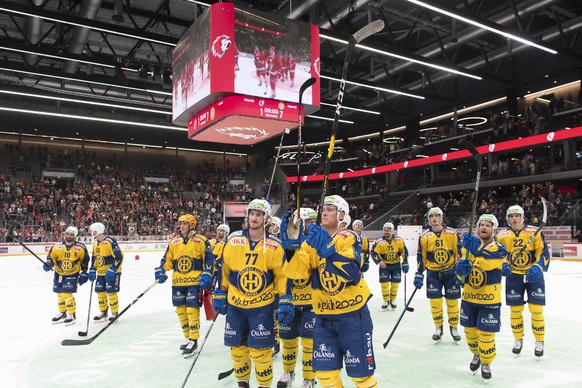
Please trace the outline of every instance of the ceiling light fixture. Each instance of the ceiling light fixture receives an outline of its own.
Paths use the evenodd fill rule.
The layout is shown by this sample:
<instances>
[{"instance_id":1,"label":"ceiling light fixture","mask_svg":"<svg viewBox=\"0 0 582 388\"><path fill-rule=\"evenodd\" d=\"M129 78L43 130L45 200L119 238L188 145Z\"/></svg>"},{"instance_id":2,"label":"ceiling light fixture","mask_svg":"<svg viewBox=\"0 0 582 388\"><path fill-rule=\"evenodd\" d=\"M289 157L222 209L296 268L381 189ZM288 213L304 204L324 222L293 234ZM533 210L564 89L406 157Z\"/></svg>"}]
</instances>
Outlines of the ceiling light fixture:
<instances>
[{"instance_id":1,"label":"ceiling light fixture","mask_svg":"<svg viewBox=\"0 0 582 388\"><path fill-rule=\"evenodd\" d=\"M423 100L426 97L418 95L400 91L396 90L379 87L364 84L352 81L345 80L344 82L347 84L358 86L369 89L377 91L381 91L389 93L397 94ZM324 75L320 75L320 79L326 79L342 83L341 79Z\"/></svg>"},{"instance_id":2,"label":"ceiling light fixture","mask_svg":"<svg viewBox=\"0 0 582 388\"><path fill-rule=\"evenodd\" d=\"M306 115L306 117L323 120L330 121L334 121L334 119L332 118L325 117L313 115ZM338 122L343 123L350 124L354 124L354 122L349 120L347 120L339 119Z\"/></svg>"},{"instance_id":3,"label":"ceiling light fixture","mask_svg":"<svg viewBox=\"0 0 582 388\"><path fill-rule=\"evenodd\" d=\"M378 115L382 114L379 112L363 109L350 107L346 106L342 106L342 109L351 110L366 113L377 115ZM333 107L335 108L337 106L334 104L327 103L323 102L320 102L320 105L323 105Z\"/></svg>"},{"instance_id":4,"label":"ceiling light fixture","mask_svg":"<svg viewBox=\"0 0 582 388\"><path fill-rule=\"evenodd\" d=\"M115 66L113 65L97 62L86 60L81 59L62 56L58 55L54 55L37 51L27 50L15 48L4 46L0 46L0 50L12 51L17 53L37 55L43 57L52 58L61 60L76 61L82 63L98 66L110 68L115 68Z\"/></svg>"},{"instance_id":5,"label":"ceiling light fixture","mask_svg":"<svg viewBox=\"0 0 582 388\"><path fill-rule=\"evenodd\" d=\"M508 39L516 41L529 46L534 47L552 54L557 54L557 51L541 45L529 40L510 33L505 32L495 27L493 23L486 21L481 22L464 16L446 9L429 4L419 0L406 0L409 2L421 7L429 9L436 12L464 22L473 26L478 27L502 36Z\"/></svg>"},{"instance_id":6,"label":"ceiling light fixture","mask_svg":"<svg viewBox=\"0 0 582 388\"><path fill-rule=\"evenodd\" d=\"M581 80L577 80L575 81L570 82L557 86L553 87L543 90L535 92L534 92L524 95L524 99L535 95L543 95L548 92L553 91L560 88L569 86L578 85L580 84Z\"/></svg>"},{"instance_id":7,"label":"ceiling light fixture","mask_svg":"<svg viewBox=\"0 0 582 388\"><path fill-rule=\"evenodd\" d=\"M356 47L361 49L367 51L386 56L411 62L435 69L442 71L453 73L462 76L472 78L481 81L482 77L460 71L452 68L439 65L417 59L394 53L387 51L374 48L366 45L360 44L356 44L355 48ZM348 41L344 39L337 38L324 34L319 33L321 38L339 43L347 45Z\"/></svg>"}]
</instances>

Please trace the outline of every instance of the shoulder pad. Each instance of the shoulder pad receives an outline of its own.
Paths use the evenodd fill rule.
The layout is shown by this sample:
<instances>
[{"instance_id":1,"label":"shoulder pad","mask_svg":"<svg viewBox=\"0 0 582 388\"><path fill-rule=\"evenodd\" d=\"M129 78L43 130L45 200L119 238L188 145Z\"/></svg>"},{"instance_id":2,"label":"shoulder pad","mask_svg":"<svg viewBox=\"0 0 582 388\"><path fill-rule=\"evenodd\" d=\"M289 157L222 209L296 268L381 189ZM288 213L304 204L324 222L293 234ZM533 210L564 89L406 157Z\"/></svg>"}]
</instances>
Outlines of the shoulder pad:
<instances>
[{"instance_id":1,"label":"shoulder pad","mask_svg":"<svg viewBox=\"0 0 582 388\"><path fill-rule=\"evenodd\" d=\"M205 242L209 239L207 237L201 234L196 234L195 237L196 237L200 240Z\"/></svg>"},{"instance_id":2,"label":"shoulder pad","mask_svg":"<svg viewBox=\"0 0 582 388\"><path fill-rule=\"evenodd\" d=\"M537 231L538 228L534 226L530 225L526 225L524 228L524 231L530 232L534 232Z\"/></svg>"},{"instance_id":3,"label":"shoulder pad","mask_svg":"<svg viewBox=\"0 0 582 388\"><path fill-rule=\"evenodd\" d=\"M171 246L172 245L178 244L183 242L183 237L181 236L177 236L173 238L170 242Z\"/></svg>"},{"instance_id":4,"label":"shoulder pad","mask_svg":"<svg viewBox=\"0 0 582 388\"><path fill-rule=\"evenodd\" d=\"M498 238L499 237L504 237L510 235L510 229L508 228L501 230L496 234Z\"/></svg>"},{"instance_id":5,"label":"shoulder pad","mask_svg":"<svg viewBox=\"0 0 582 388\"><path fill-rule=\"evenodd\" d=\"M455 235L457 234L456 231L450 228L447 227L443 229L443 234L451 235Z\"/></svg>"},{"instance_id":6,"label":"shoulder pad","mask_svg":"<svg viewBox=\"0 0 582 388\"><path fill-rule=\"evenodd\" d=\"M243 232L242 230L238 230L238 231L233 232L228 236L228 240L229 239L234 236L240 236L244 233Z\"/></svg>"},{"instance_id":7,"label":"shoulder pad","mask_svg":"<svg viewBox=\"0 0 582 388\"><path fill-rule=\"evenodd\" d=\"M112 244L116 244L117 242L113 237L109 236L108 236L104 239L110 242Z\"/></svg>"},{"instance_id":8,"label":"shoulder pad","mask_svg":"<svg viewBox=\"0 0 582 388\"><path fill-rule=\"evenodd\" d=\"M280 244L281 242L281 240L276 236L271 234L267 236L267 239L271 239L275 241Z\"/></svg>"},{"instance_id":9,"label":"shoulder pad","mask_svg":"<svg viewBox=\"0 0 582 388\"><path fill-rule=\"evenodd\" d=\"M343 237L341 238L345 239L351 236L355 237L358 241L359 240L358 237L355 232L354 232L350 230L342 230L342 231L337 234L337 235Z\"/></svg>"},{"instance_id":10,"label":"shoulder pad","mask_svg":"<svg viewBox=\"0 0 582 388\"><path fill-rule=\"evenodd\" d=\"M271 241L269 241L269 239L265 240L265 246L273 250L277 250L277 249L282 246L277 242Z\"/></svg>"},{"instance_id":11,"label":"shoulder pad","mask_svg":"<svg viewBox=\"0 0 582 388\"><path fill-rule=\"evenodd\" d=\"M429 234L433 234L435 233L431 231L433 230L427 229L423 231L420 237L424 237L425 235L428 236Z\"/></svg>"},{"instance_id":12,"label":"shoulder pad","mask_svg":"<svg viewBox=\"0 0 582 388\"><path fill-rule=\"evenodd\" d=\"M58 244L57 244L53 247L56 249L61 249L65 248L65 244L60 243Z\"/></svg>"},{"instance_id":13,"label":"shoulder pad","mask_svg":"<svg viewBox=\"0 0 582 388\"><path fill-rule=\"evenodd\" d=\"M75 245L79 246L79 247L84 249L87 250L87 248L85 244L81 242L76 241L75 244Z\"/></svg>"}]
</instances>

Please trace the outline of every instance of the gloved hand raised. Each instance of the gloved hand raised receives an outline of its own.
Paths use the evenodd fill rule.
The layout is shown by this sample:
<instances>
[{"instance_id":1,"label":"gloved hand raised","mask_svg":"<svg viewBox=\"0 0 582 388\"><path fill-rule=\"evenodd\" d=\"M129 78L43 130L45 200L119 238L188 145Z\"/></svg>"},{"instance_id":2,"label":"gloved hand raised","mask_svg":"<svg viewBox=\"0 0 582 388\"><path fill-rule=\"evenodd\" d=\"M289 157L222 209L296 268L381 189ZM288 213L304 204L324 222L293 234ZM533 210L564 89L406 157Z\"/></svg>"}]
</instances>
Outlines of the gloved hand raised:
<instances>
[{"instance_id":1,"label":"gloved hand raised","mask_svg":"<svg viewBox=\"0 0 582 388\"><path fill-rule=\"evenodd\" d=\"M285 214L281 222L280 228L280 232L279 237L281 241L283 249L291 249L298 250L305 239L305 236L303 232L303 220L300 219L297 226L294 221L293 212L289 210Z\"/></svg>"},{"instance_id":2,"label":"gloved hand raised","mask_svg":"<svg viewBox=\"0 0 582 388\"><path fill-rule=\"evenodd\" d=\"M543 278L543 272L540 266L536 264L535 264L527 270L525 274L526 278L526 281L530 283L535 282Z\"/></svg>"},{"instance_id":3,"label":"gloved hand raised","mask_svg":"<svg viewBox=\"0 0 582 388\"><path fill-rule=\"evenodd\" d=\"M475 256L476 256L480 255L481 251L480 249L481 241L478 237L465 233L463 234L463 238L462 247L464 248L468 251Z\"/></svg>"},{"instance_id":4,"label":"gloved hand raised","mask_svg":"<svg viewBox=\"0 0 582 388\"><path fill-rule=\"evenodd\" d=\"M467 276L471 272L472 266L472 261L463 259L458 261L455 267L455 273L460 276Z\"/></svg>"},{"instance_id":5,"label":"gloved hand raised","mask_svg":"<svg viewBox=\"0 0 582 388\"><path fill-rule=\"evenodd\" d=\"M159 282L158 283L162 284L163 283L167 280L168 276L165 273L165 272L164 268L160 266L155 268L155 280Z\"/></svg>"},{"instance_id":6,"label":"gloved hand raised","mask_svg":"<svg viewBox=\"0 0 582 388\"><path fill-rule=\"evenodd\" d=\"M423 286L424 279L424 275L420 273L416 273L415 276L413 283L414 285L417 289L421 289Z\"/></svg>"},{"instance_id":7,"label":"gloved hand raised","mask_svg":"<svg viewBox=\"0 0 582 388\"><path fill-rule=\"evenodd\" d=\"M112 265L108 268L108 269L105 275L105 281L110 284L114 282L115 280L117 269L118 268Z\"/></svg>"},{"instance_id":8,"label":"gloved hand raised","mask_svg":"<svg viewBox=\"0 0 582 388\"><path fill-rule=\"evenodd\" d=\"M210 271L206 270L202 272L199 282L199 285L200 289L206 290L210 289L210 288L212 284L212 277Z\"/></svg>"},{"instance_id":9,"label":"gloved hand raised","mask_svg":"<svg viewBox=\"0 0 582 388\"><path fill-rule=\"evenodd\" d=\"M335 249L332 238L326 230L320 226L315 224L310 224L308 227L308 234L306 240L307 244L312 247L316 250L320 258L329 258L332 254L336 252Z\"/></svg>"},{"instance_id":10,"label":"gloved hand raised","mask_svg":"<svg viewBox=\"0 0 582 388\"><path fill-rule=\"evenodd\" d=\"M53 261L49 259L47 259L43 264L43 269L47 272L53 269L54 265Z\"/></svg>"},{"instance_id":11,"label":"gloved hand raised","mask_svg":"<svg viewBox=\"0 0 582 388\"><path fill-rule=\"evenodd\" d=\"M221 290L219 289L214 292L214 294L212 306L216 312L220 314L225 315L227 311L227 291Z\"/></svg>"},{"instance_id":12,"label":"gloved hand raised","mask_svg":"<svg viewBox=\"0 0 582 388\"><path fill-rule=\"evenodd\" d=\"M293 319L295 314L294 310L293 299L292 295L284 295L279 298L278 312L277 316L280 323L284 325L289 324Z\"/></svg>"}]
</instances>

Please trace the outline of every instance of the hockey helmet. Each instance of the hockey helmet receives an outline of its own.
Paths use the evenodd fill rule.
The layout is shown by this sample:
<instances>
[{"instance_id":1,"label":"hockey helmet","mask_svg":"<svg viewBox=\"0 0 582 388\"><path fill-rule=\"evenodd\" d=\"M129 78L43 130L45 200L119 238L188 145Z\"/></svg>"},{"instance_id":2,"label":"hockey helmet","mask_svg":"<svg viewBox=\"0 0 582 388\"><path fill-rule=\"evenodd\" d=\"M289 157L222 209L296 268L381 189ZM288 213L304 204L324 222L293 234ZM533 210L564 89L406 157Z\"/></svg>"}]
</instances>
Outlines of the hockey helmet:
<instances>
[{"instance_id":1,"label":"hockey helmet","mask_svg":"<svg viewBox=\"0 0 582 388\"><path fill-rule=\"evenodd\" d=\"M69 226L65 231L66 234L72 234L76 237L78 234L78 228L77 228L73 226Z\"/></svg>"},{"instance_id":2,"label":"hockey helmet","mask_svg":"<svg viewBox=\"0 0 582 388\"><path fill-rule=\"evenodd\" d=\"M191 229L195 229L197 225L197 221L196 217L191 214L184 214L178 218L178 222L184 222L188 223Z\"/></svg>"},{"instance_id":3,"label":"hockey helmet","mask_svg":"<svg viewBox=\"0 0 582 388\"><path fill-rule=\"evenodd\" d=\"M222 230L226 233L224 234L227 235L230 233L230 227L226 224L220 224L217 228L217 230Z\"/></svg>"},{"instance_id":4,"label":"hockey helmet","mask_svg":"<svg viewBox=\"0 0 582 388\"><path fill-rule=\"evenodd\" d=\"M494 232L497 229L498 225L498 221L496 217L492 214L482 214L479 218L477 222L477 226L478 226L483 222L488 222L492 223L493 229Z\"/></svg>"},{"instance_id":5,"label":"hockey helmet","mask_svg":"<svg viewBox=\"0 0 582 388\"><path fill-rule=\"evenodd\" d=\"M383 230L388 228L392 230L393 232L394 230L394 224L390 222L386 222L383 226Z\"/></svg>"},{"instance_id":6,"label":"hockey helmet","mask_svg":"<svg viewBox=\"0 0 582 388\"><path fill-rule=\"evenodd\" d=\"M506 212L506 220L509 225L509 216L513 214L520 214L523 222L524 216L524 210L521 206L517 205L513 205L509 207L508 208Z\"/></svg>"},{"instance_id":7,"label":"hockey helmet","mask_svg":"<svg viewBox=\"0 0 582 388\"><path fill-rule=\"evenodd\" d=\"M99 222L98 222L90 225L89 230L90 234L94 237L98 235L106 233L105 232L105 227L103 223Z\"/></svg>"}]
</instances>

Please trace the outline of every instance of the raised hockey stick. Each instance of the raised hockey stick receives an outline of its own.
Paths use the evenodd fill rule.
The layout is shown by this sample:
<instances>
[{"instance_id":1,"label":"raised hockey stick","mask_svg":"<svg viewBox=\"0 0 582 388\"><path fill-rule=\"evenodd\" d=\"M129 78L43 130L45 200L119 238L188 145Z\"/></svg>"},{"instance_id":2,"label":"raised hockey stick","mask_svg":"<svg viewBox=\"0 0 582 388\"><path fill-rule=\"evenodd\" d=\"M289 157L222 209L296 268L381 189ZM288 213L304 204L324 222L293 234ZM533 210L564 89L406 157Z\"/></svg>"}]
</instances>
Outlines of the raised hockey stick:
<instances>
[{"instance_id":1,"label":"raised hockey stick","mask_svg":"<svg viewBox=\"0 0 582 388\"><path fill-rule=\"evenodd\" d=\"M112 320L103 328L92 337L87 339L64 339L61 343L62 346L68 346L89 345L114 323L133 305L144 295L156 285L158 282L157 280L152 284L145 290L127 306Z\"/></svg>"},{"instance_id":2,"label":"raised hockey stick","mask_svg":"<svg viewBox=\"0 0 582 388\"><path fill-rule=\"evenodd\" d=\"M372 22L360 29L349 38L344 61L338 96L331 133L329 147L325 159L323 186L318 208L317 225L321 225L321 212L323 208L324 200L328 190L328 180L331 163L331 159L333 155L335 144L335 140L339 122L339 117L341 112L347 76L350 64L351 56L354 46L368 37L384 29L384 21L379 19Z\"/></svg>"},{"instance_id":3,"label":"raised hockey stick","mask_svg":"<svg viewBox=\"0 0 582 388\"><path fill-rule=\"evenodd\" d=\"M280 139L280 141L275 160L274 166L272 172L270 181L267 193L266 198L269 199L270 193L272 187L276 169L277 167L278 162L281 149L283 141L283 139L285 135L290 133L290 130L287 128L285 128Z\"/></svg>"},{"instance_id":4,"label":"raised hockey stick","mask_svg":"<svg viewBox=\"0 0 582 388\"><path fill-rule=\"evenodd\" d=\"M535 238L541 231L546 224L547 220L547 207L546 200L542 197L540 197L543 207L543 212L542 219L536 231L528 240L520 250L516 254L512 256L510 263L510 267L513 267L516 258L519 258L524 252L529 244L533 242Z\"/></svg>"},{"instance_id":5,"label":"raised hockey stick","mask_svg":"<svg viewBox=\"0 0 582 388\"><path fill-rule=\"evenodd\" d=\"M300 209L301 205L300 196L300 166L302 159L301 157L302 153L301 147L302 145L302 128L303 110L302 101L303 93L317 81L316 77L312 77L307 80L300 86L299 95L298 118L298 128L297 135L298 139L297 158L297 172L296 195L296 207L298 216L296 220L299 220Z\"/></svg>"},{"instance_id":6,"label":"raised hockey stick","mask_svg":"<svg viewBox=\"0 0 582 388\"><path fill-rule=\"evenodd\" d=\"M89 323L90 322L91 306L93 291L94 286L94 282L95 281L91 282L90 291L90 297L89 301L87 319L86 330L84 331L80 331L79 330L78 335L84 337L88 335Z\"/></svg>"},{"instance_id":7,"label":"raised hockey stick","mask_svg":"<svg viewBox=\"0 0 582 388\"><path fill-rule=\"evenodd\" d=\"M406 305L407 297L406 298L407 291L407 278L406 280L407 274L404 274L404 302ZM414 308L406 306L406 309L410 312L414 312Z\"/></svg>"},{"instance_id":8,"label":"raised hockey stick","mask_svg":"<svg viewBox=\"0 0 582 388\"><path fill-rule=\"evenodd\" d=\"M21 241L20 240L13 237L13 241L14 240L20 244L23 247L37 259L43 264L44 264L47 262L43 260L40 257L30 249ZM51 269L52 271L52 268Z\"/></svg>"},{"instance_id":9,"label":"raised hockey stick","mask_svg":"<svg viewBox=\"0 0 582 388\"><path fill-rule=\"evenodd\" d=\"M195 355L191 365L185 378L180 388L184 388L199 357L209 336L216 321L219 315L220 314L216 314L210 325L202 342L200 347Z\"/></svg>"},{"instance_id":10,"label":"raised hockey stick","mask_svg":"<svg viewBox=\"0 0 582 388\"><path fill-rule=\"evenodd\" d=\"M472 203L472 211L470 219L469 230L469 235L472 235L473 226L475 221L477 204L480 182L482 166L482 156L474 146L469 141L463 138L459 141L459 145L464 146L473 156L477 164L477 170L475 184L474 195ZM460 281L464 284L466 276L461 276ZM466 250L465 260L468 260L469 252L470 251Z\"/></svg>"},{"instance_id":11,"label":"raised hockey stick","mask_svg":"<svg viewBox=\"0 0 582 388\"><path fill-rule=\"evenodd\" d=\"M219 381L229 376L234 372L234 368L231 368L230 370L223 372L219 373L218 378Z\"/></svg>"},{"instance_id":12,"label":"raised hockey stick","mask_svg":"<svg viewBox=\"0 0 582 388\"><path fill-rule=\"evenodd\" d=\"M398 319L388 338L383 344L383 348L385 349L389 343L394 334L402 319L404 315L408 309L411 302L415 294L418 289L416 288L415 288L408 301L406 305Z\"/></svg>"}]
</instances>

